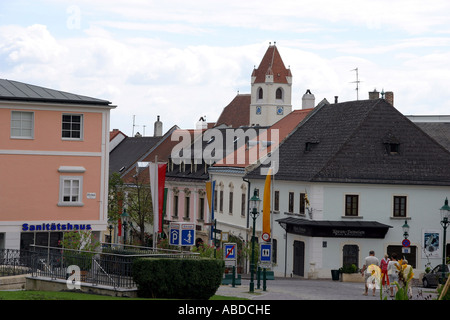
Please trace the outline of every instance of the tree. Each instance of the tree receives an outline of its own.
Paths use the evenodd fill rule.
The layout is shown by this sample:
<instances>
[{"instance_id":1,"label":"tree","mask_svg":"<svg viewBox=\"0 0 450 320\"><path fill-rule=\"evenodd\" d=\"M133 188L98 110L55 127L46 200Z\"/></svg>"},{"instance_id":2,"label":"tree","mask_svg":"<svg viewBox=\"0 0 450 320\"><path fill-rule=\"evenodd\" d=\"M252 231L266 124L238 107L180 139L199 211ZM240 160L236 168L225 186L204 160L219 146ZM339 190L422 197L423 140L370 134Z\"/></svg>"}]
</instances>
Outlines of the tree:
<instances>
[{"instance_id":1,"label":"tree","mask_svg":"<svg viewBox=\"0 0 450 320\"><path fill-rule=\"evenodd\" d=\"M116 223L120 217L121 212L122 214L124 195L124 183L119 174L115 172L110 175L109 181L109 191L108 202L108 220L112 222Z\"/></svg>"},{"instance_id":2,"label":"tree","mask_svg":"<svg viewBox=\"0 0 450 320\"><path fill-rule=\"evenodd\" d=\"M134 228L138 237L141 244L145 244L145 228L146 224L153 224L153 212L151 191L150 184L146 182L145 175L137 173L133 177L131 183L127 184L127 189L126 187L127 194L124 200L127 206L127 210ZM139 227L135 229L134 226Z\"/></svg>"}]
</instances>

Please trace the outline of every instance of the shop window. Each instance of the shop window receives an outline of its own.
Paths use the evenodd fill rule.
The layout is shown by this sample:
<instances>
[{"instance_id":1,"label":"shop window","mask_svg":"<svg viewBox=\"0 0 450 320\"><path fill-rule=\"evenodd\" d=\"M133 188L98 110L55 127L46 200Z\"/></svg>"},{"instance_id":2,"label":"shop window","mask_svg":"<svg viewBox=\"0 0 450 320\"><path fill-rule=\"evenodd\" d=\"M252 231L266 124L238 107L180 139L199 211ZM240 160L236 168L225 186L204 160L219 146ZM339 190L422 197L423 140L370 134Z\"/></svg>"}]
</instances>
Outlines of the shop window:
<instances>
[{"instance_id":1,"label":"shop window","mask_svg":"<svg viewBox=\"0 0 450 320\"><path fill-rule=\"evenodd\" d=\"M359 249L358 245L344 245L343 248L343 267L346 267L354 265L358 268L359 268Z\"/></svg>"},{"instance_id":2,"label":"shop window","mask_svg":"<svg viewBox=\"0 0 450 320\"><path fill-rule=\"evenodd\" d=\"M404 248L400 245L389 245L387 248L387 254L388 254L390 258L394 252L397 256L397 260L403 259L407 260L409 265L410 265L414 268L416 268L417 251L417 247L415 246L410 246L408 252L404 252Z\"/></svg>"}]
</instances>

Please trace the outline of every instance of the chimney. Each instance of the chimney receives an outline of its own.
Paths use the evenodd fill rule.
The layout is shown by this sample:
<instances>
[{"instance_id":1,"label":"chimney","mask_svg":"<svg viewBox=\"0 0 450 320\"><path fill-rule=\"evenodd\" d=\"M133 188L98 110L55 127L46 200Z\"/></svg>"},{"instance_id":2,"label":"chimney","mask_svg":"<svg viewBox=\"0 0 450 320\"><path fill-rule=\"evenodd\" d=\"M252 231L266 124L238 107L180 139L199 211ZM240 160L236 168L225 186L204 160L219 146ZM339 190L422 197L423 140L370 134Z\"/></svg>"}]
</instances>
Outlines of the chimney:
<instances>
[{"instance_id":1,"label":"chimney","mask_svg":"<svg viewBox=\"0 0 450 320\"><path fill-rule=\"evenodd\" d=\"M308 88L306 92L303 96L302 99L302 109L307 109L316 107L315 106L315 97Z\"/></svg>"},{"instance_id":2,"label":"chimney","mask_svg":"<svg viewBox=\"0 0 450 320\"><path fill-rule=\"evenodd\" d=\"M197 123L196 125L196 129L199 130L207 129L207 127L206 116L202 117L201 116Z\"/></svg>"},{"instance_id":3,"label":"chimney","mask_svg":"<svg viewBox=\"0 0 450 320\"><path fill-rule=\"evenodd\" d=\"M338 103L338 96L334 96L335 100L334 103Z\"/></svg>"},{"instance_id":4,"label":"chimney","mask_svg":"<svg viewBox=\"0 0 450 320\"><path fill-rule=\"evenodd\" d=\"M394 106L394 93L392 91L388 91L386 92L385 93L385 100L393 106Z\"/></svg>"},{"instance_id":5,"label":"chimney","mask_svg":"<svg viewBox=\"0 0 450 320\"><path fill-rule=\"evenodd\" d=\"M154 126L154 137L161 137L162 135L163 124L162 123L160 120L160 116L158 114L157 119L157 121L155 121Z\"/></svg>"},{"instance_id":6,"label":"chimney","mask_svg":"<svg viewBox=\"0 0 450 320\"><path fill-rule=\"evenodd\" d=\"M374 100L379 99L379 93L375 88L373 92L369 92L369 100Z\"/></svg>"}]
</instances>

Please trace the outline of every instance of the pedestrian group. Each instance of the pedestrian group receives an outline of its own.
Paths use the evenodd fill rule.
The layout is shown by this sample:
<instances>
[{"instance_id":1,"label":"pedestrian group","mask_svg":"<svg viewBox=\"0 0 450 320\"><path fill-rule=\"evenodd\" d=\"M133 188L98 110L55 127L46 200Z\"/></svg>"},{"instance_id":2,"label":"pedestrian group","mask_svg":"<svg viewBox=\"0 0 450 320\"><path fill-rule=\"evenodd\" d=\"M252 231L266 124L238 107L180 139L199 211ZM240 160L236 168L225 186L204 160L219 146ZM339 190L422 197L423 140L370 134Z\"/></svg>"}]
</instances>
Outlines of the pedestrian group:
<instances>
[{"instance_id":1,"label":"pedestrian group","mask_svg":"<svg viewBox=\"0 0 450 320\"><path fill-rule=\"evenodd\" d=\"M375 251L371 250L365 260L361 273L365 278L365 290L363 294L367 296L369 289L373 289L373 296L375 296L376 284L376 280L380 279L381 289L385 288L385 289L389 288L390 296L394 297L396 289L395 283L398 283L399 277L399 270L401 270L399 263L397 260L397 254L393 253L390 258L386 253L381 260L381 263L375 255ZM402 261L407 264L406 260ZM408 265L408 269L412 267Z\"/></svg>"}]
</instances>

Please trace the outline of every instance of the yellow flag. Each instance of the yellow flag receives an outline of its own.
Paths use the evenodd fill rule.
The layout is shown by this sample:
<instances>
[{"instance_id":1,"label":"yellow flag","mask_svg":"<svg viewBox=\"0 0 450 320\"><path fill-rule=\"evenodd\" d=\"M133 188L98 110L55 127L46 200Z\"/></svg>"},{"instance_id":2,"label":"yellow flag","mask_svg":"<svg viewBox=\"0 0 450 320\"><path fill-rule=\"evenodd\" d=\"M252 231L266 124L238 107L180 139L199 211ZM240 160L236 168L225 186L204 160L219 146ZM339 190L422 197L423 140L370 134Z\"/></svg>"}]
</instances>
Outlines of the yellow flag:
<instances>
[{"instance_id":1,"label":"yellow flag","mask_svg":"<svg viewBox=\"0 0 450 320\"><path fill-rule=\"evenodd\" d=\"M206 190L207 198L209 209L210 213L211 211L212 199L212 194L211 183L212 182L208 181L206 183Z\"/></svg>"},{"instance_id":2,"label":"yellow flag","mask_svg":"<svg viewBox=\"0 0 450 320\"><path fill-rule=\"evenodd\" d=\"M264 190L263 205L263 234L267 233L270 237L270 215L271 207L270 203L271 197L271 179L272 169L269 169L268 173L266 177Z\"/></svg>"}]
</instances>

